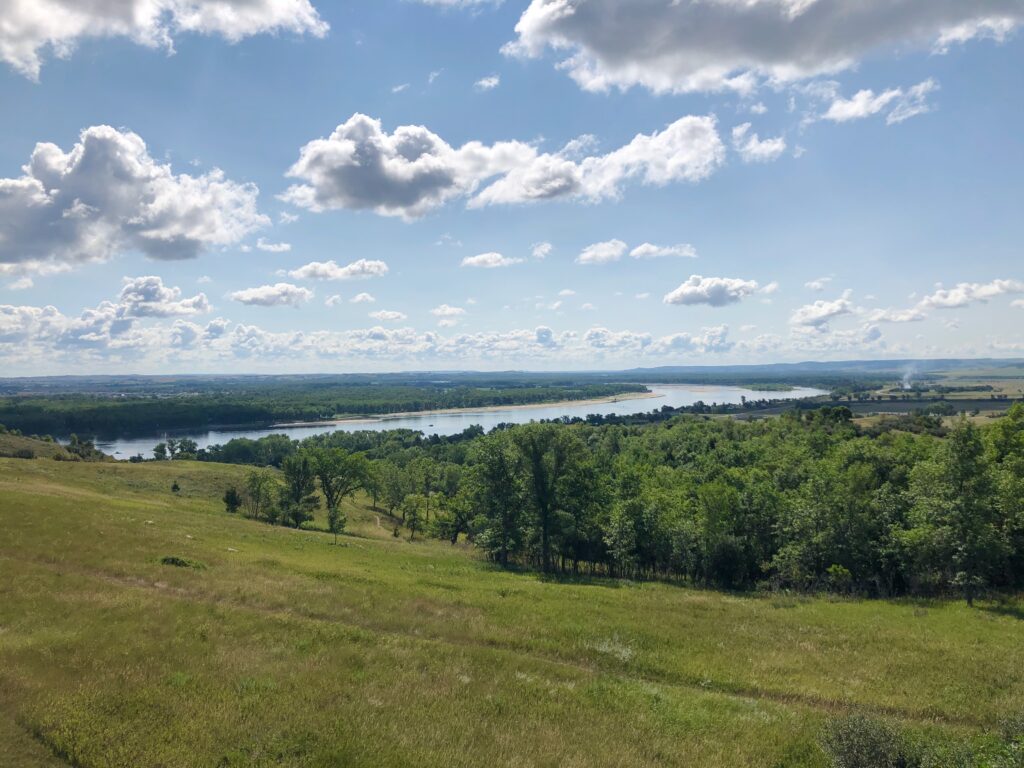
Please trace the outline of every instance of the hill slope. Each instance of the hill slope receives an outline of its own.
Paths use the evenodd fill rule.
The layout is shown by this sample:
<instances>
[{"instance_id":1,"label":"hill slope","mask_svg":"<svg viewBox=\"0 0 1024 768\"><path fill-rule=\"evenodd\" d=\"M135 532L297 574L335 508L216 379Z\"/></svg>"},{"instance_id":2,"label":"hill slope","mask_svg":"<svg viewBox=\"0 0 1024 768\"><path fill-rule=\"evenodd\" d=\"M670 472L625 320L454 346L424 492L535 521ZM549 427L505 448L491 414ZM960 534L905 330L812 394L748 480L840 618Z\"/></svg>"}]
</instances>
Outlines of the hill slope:
<instances>
[{"instance_id":1,"label":"hill slope","mask_svg":"<svg viewBox=\"0 0 1024 768\"><path fill-rule=\"evenodd\" d=\"M183 462L138 465L0 461L0 765L35 766L577 766L822 766L815 733L827 716L856 710L891 717L939 738L972 739L1024 702L1024 677L1018 660L1024 637L1020 606L971 610L959 604L888 603L726 595L655 584L547 582L535 576L497 571L459 547L392 538L390 526L361 505L349 508L354 533L337 546L323 533L282 529L226 515L219 500L226 486L244 477L244 468ZM171 556L189 567L165 565Z\"/></svg>"}]
</instances>

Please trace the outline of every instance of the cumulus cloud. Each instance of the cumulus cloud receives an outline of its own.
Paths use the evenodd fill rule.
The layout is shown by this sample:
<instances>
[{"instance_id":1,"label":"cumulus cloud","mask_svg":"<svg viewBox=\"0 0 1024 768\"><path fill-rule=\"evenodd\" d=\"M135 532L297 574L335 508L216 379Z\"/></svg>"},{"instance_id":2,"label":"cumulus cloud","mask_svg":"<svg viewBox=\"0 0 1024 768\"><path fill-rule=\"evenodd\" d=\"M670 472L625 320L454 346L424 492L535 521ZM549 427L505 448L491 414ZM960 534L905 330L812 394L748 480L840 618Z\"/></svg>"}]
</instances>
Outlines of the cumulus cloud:
<instances>
[{"instance_id":1,"label":"cumulus cloud","mask_svg":"<svg viewBox=\"0 0 1024 768\"><path fill-rule=\"evenodd\" d=\"M7 285L8 290L17 291L31 289L34 285L34 280L30 277L25 276L12 281Z\"/></svg>"},{"instance_id":2,"label":"cumulus cloud","mask_svg":"<svg viewBox=\"0 0 1024 768\"><path fill-rule=\"evenodd\" d=\"M524 259L506 257L500 253L494 252L490 252L464 258L461 263L461 267L485 268L489 269L513 266L517 264L523 263Z\"/></svg>"},{"instance_id":3,"label":"cumulus cloud","mask_svg":"<svg viewBox=\"0 0 1024 768\"><path fill-rule=\"evenodd\" d=\"M193 258L209 247L234 244L270 221L257 211L257 186L229 181L219 169L200 176L174 175L169 165L155 162L140 136L102 125L85 129L69 153L52 143L37 144L20 178L0 178L0 264L16 264L29 271L55 271L86 262L106 260L125 251L138 251L155 260Z\"/></svg>"},{"instance_id":4,"label":"cumulus cloud","mask_svg":"<svg viewBox=\"0 0 1024 768\"><path fill-rule=\"evenodd\" d=\"M1003 38L1024 20L1024 8L1014 0L903 0L895 5L891 0L865 0L852 4L844 0L711 0L707 2L652 0L532 0L516 25L516 39L502 49L511 56L538 57L551 50L562 57L560 65L582 88L593 91L643 86L657 93L731 90L747 94L764 81L784 83L849 69L868 53L881 49L932 48L938 51L980 37Z\"/></svg>"},{"instance_id":5,"label":"cumulus cloud","mask_svg":"<svg viewBox=\"0 0 1024 768\"><path fill-rule=\"evenodd\" d=\"M900 88L889 89L877 94L870 89L862 90L849 99L835 98L821 118L834 122L846 122L866 118L883 112L887 113L886 122L891 125L900 123L912 117L932 111L927 99L929 95L938 89L936 81L929 79L912 87L906 91Z\"/></svg>"},{"instance_id":6,"label":"cumulus cloud","mask_svg":"<svg viewBox=\"0 0 1024 768\"><path fill-rule=\"evenodd\" d=\"M162 317L185 316L207 313L211 310L211 306L205 294L201 293L191 298L182 298L180 288L165 286L161 278L156 276L145 276L133 278L124 278L124 284L118 298L128 317Z\"/></svg>"},{"instance_id":7,"label":"cumulus cloud","mask_svg":"<svg viewBox=\"0 0 1024 768\"><path fill-rule=\"evenodd\" d=\"M312 299L314 294L308 289L287 283L278 283L273 285L266 285L237 291L230 294L231 299L242 304L268 307L289 305L296 307Z\"/></svg>"},{"instance_id":8,"label":"cumulus cloud","mask_svg":"<svg viewBox=\"0 0 1024 768\"><path fill-rule=\"evenodd\" d=\"M808 289L815 292L822 292L832 280L832 277L822 277L807 282L804 286Z\"/></svg>"},{"instance_id":9,"label":"cumulus cloud","mask_svg":"<svg viewBox=\"0 0 1024 768\"><path fill-rule=\"evenodd\" d=\"M456 198L465 198L469 208L500 204L520 204L555 199L582 199L592 201L619 197L626 181L661 187L670 183L701 181L711 175L724 161L725 151L712 116L687 116L652 134L639 134L626 145L606 154L578 155L593 142L575 140L556 153L541 153L535 145L513 140L489 145L474 141L456 149L424 126L400 126L392 133L385 132L380 121L358 113L336 128L328 138L314 140L302 147L298 161L289 169L288 176L300 180L281 196L285 201L315 211L337 209L370 210L380 215L416 219Z\"/></svg>"},{"instance_id":10,"label":"cumulus cloud","mask_svg":"<svg viewBox=\"0 0 1024 768\"><path fill-rule=\"evenodd\" d=\"M689 244L680 244L668 246L660 246L649 243L645 243L631 250L630 256L636 259L645 259L667 257L697 258L697 252L694 246Z\"/></svg>"},{"instance_id":11,"label":"cumulus cloud","mask_svg":"<svg viewBox=\"0 0 1024 768\"><path fill-rule=\"evenodd\" d=\"M875 310L869 313L868 317L871 322L901 323L918 322L925 320L926 316L923 312L916 308L900 310L890 308Z\"/></svg>"},{"instance_id":12,"label":"cumulus cloud","mask_svg":"<svg viewBox=\"0 0 1024 768\"><path fill-rule=\"evenodd\" d=\"M540 242L533 245L531 253L534 258L539 260L543 260L547 258L553 250L553 245L549 242Z\"/></svg>"},{"instance_id":13,"label":"cumulus cloud","mask_svg":"<svg viewBox=\"0 0 1024 768\"><path fill-rule=\"evenodd\" d=\"M923 309L953 309L965 307L975 303L984 303L991 299L999 296L1024 293L1024 282L1011 279L998 279L987 283L960 283L950 289L940 288L930 295L921 300L918 306Z\"/></svg>"},{"instance_id":14,"label":"cumulus cloud","mask_svg":"<svg viewBox=\"0 0 1024 768\"><path fill-rule=\"evenodd\" d=\"M400 322L407 319L407 315L399 311L382 310L370 313L370 317L381 322Z\"/></svg>"},{"instance_id":15,"label":"cumulus cloud","mask_svg":"<svg viewBox=\"0 0 1024 768\"><path fill-rule=\"evenodd\" d=\"M703 277L699 275L691 275L690 278L673 291L665 295L663 303L677 305L698 305L703 304L715 307L719 307L739 302L746 297L759 291L759 285L756 281L721 277Z\"/></svg>"},{"instance_id":16,"label":"cumulus cloud","mask_svg":"<svg viewBox=\"0 0 1024 768\"><path fill-rule=\"evenodd\" d=\"M601 264L619 261L629 248L626 243L617 239L613 240L591 244L582 250L576 260L577 264Z\"/></svg>"},{"instance_id":17,"label":"cumulus cloud","mask_svg":"<svg viewBox=\"0 0 1024 768\"><path fill-rule=\"evenodd\" d=\"M366 279L385 276L389 271L388 265L382 261L361 259L342 267L332 260L325 262L311 262L287 273L292 279L339 281L361 279Z\"/></svg>"},{"instance_id":18,"label":"cumulus cloud","mask_svg":"<svg viewBox=\"0 0 1024 768\"><path fill-rule=\"evenodd\" d=\"M654 344L654 351L665 355L698 353L702 354L715 353L723 353L731 351L736 345L728 339L729 328L725 325L704 328L700 334L695 335L683 332L659 338Z\"/></svg>"},{"instance_id":19,"label":"cumulus cloud","mask_svg":"<svg viewBox=\"0 0 1024 768\"><path fill-rule=\"evenodd\" d=\"M835 318L854 313L854 306L850 299L851 292L846 290L841 297L833 301L819 300L812 304L804 305L793 312L790 319L791 325L821 331L826 330L829 322Z\"/></svg>"},{"instance_id":20,"label":"cumulus cloud","mask_svg":"<svg viewBox=\"0 0 1024 768\"><path fill-rule=\"evenodd\" d=\"M466 310L462 308L451 306L447 304L442 304L429 312L438 319L438 324L442 327L452 327L458 324L458 321L466 315Z\"/></svg>"},{"instance_id":21,"label":"cumulus cloud","mask_svg":"<svg viewBox=\"0 0 1024 768\"><path fill-rule=\"evenodd\" d=\"M279 253L290 252L292 248L291 244L283 242L279 243L273 243L268 241L261 237L257 241L256 248L261 251L273 253Z\"/></svg>"},{"instance_id":22,"label":"cumulus cloud","mask_svg":"<svg viewBox=\"0 0 1024 768\"><path fill-rule=\"evenodd\" d=\"M488 91L497 88L500 84L500 76L496 75L490 75L477 81L474 86L479 91Z\"/></svg>"},{"instance_id":23,"label":"cumulus cloud","mask_svg":"<svg viewBox=\"0 0 1024 768\"><path fill-rule=\"evenodd\" d=\"M757 133L751 131L752 123L744 123L733 128L732 133L733 148L738 152L743 161L747 163L758 162L770 162L775 160L783 154L787 147L786 141L781 137L761 140Z\"/></svg>"},{"instance_id":24,"label":"cumulus cloud","mask_svg":"<svg viewBox=\"0 0 1024 768\"><path fill-rule=\"evenodd\" d=\"M39 76L44 50L48 49L61 58L71 55L78 40L86 38L125 37L138 44L173 52L174 37L184 33L220 36L233 43L253 35L286 31L323 37L329 28L308 0L90 0L8 0L0 11L0 58L19 72L33 79Z\"/></svg>"},{"instance_id":25,"label":"cumulus cloud","mask_svg":"<svg viewBox=\"0 0 1024 768\"><path fill-rule=\"evenodd\" d=\"M349 302L357 304L371 303L375 303L376 300L375 297L368 293L362 292L353 297Z\"/></svg>"}]
</instances>

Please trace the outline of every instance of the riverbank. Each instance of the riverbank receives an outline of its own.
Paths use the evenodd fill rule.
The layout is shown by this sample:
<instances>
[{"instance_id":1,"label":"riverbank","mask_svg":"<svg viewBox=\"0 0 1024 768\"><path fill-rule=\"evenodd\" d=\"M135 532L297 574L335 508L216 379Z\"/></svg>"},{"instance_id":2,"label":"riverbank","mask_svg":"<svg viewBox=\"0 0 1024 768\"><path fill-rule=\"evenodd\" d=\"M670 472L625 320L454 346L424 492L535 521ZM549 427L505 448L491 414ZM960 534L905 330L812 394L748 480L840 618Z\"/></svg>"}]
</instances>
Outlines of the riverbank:
<instances>
[{"instance_id":1,"label":"riverbank","mask_svg":"<svg viewBox=\"0 0 1024 768\"><path fill-rule=\"evenodd\" d=\"M647 399L661 398L665 395L655 392L635 392L599 398L569 400L513 405L500 405L400 412L371 417L359 415L345 418L317 421L276 423L270 428L298 428L360 424L378 424L396 419L421 417L435 415L443 416L464 414L491 413L501 411L514 411L574 406L603 405Z\"/></svg>"}]
</instances>

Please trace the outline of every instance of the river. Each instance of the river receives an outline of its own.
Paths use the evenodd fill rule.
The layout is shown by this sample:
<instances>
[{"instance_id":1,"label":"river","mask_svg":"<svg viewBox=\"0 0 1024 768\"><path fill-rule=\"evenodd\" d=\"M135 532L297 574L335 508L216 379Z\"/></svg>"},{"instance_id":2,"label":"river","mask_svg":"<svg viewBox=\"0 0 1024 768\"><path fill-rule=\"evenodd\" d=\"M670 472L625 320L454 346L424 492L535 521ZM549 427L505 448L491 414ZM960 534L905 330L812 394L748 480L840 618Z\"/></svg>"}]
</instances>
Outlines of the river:
<instances>
[{"instance_id":1,"label":"river","mask_svg":"<svg viewBox=\"0 0 1024 768\"><path fill-rule=\"evenodd\" d=\"M795 388L789 391L760 391L740 387L693 385L660 385L649 387L654 396L638 397L622 396L614 402L585 402L411 414L375 419L358 419L336 423L283 426L257 429L185 431L96 442L99 449L123 461L138 453L150 459L154 446L168 437L193 439L201 448L224 443L234 438L256 439L273 434L284 434L298 441L313 435L340 430L346 431L408 429L445 436L457 434L474 425L479 425L488 431L501 423L521 423L566 417L584 417L590 414L619 414L626 415L651 411L667 406L676 407L690 406L700 401L710 404L738 404L744 396L748 400L771 399L798 399L827 394L817 389Z\"/></svg>"}]
</instances>

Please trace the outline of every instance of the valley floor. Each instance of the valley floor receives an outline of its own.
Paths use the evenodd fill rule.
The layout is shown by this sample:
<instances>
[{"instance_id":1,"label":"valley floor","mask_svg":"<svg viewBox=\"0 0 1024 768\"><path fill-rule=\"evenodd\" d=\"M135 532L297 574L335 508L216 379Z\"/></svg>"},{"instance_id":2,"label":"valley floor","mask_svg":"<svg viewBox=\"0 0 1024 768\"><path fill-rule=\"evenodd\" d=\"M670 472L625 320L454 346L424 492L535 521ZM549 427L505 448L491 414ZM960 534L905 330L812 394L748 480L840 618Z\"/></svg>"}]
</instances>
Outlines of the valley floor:
<instances>
[{"instance_id":1,"label":"valley floor","mask_svg":"<svg viewBox=\"0 0 1024 768\"><path fill-rule=\"evenodd\" d=\"M1024 610L1020 605L864 601L722 594L660 584L559 582L495 569L464 547L392 537L392 526L361 501L349 509L351 533L338 541L321 532L284 530L225 514L220 500L226 487L242 479L246 468L185 462L131 465L0 459L0 765L23 766L497 766L823 766L815 738L827 717L856 711L888 717L940 739L980 740L1002 717L1024 709ZM180 558L188 567L165 565L167 557Z\"/></svg>"}]
</instances>

